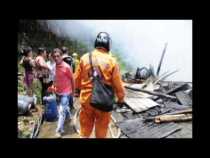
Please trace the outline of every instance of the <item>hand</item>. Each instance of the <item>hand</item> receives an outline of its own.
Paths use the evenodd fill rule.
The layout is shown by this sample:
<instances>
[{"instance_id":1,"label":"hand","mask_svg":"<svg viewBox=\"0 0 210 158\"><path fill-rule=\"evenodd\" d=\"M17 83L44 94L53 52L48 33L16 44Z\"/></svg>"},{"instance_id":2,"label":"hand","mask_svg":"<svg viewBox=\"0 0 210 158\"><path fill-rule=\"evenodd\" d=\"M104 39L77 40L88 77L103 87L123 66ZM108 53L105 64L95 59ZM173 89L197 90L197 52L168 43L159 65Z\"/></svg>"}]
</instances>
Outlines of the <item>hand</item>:
<instances>
[{"instance_id":1,"label":"hand","mask_svg":"<svg viewBox=\"0 0 210 158\"><path fill-rule=\"evenodd\" d=\"M124 102L117 102L117 105L121 108L127 103Z\"/></svg>"},{"instance_id":2,"label":"hand","mask_svg":"<svg viewBox=\"0 0 210 158\"><path fill-rule=\"evenodd\" d=\"M79 97L79 93L74 93L74 97Z\"/></svg>"},{"instance_id":3,"label":"hand","mask_svg":"<svg viewBox=\"0 0 210 158\"><path fill-rule=\"evenodd\" d=\"M74 92L74 97L79 97L80 93L80 90L78 89L77 88Z\"/></svg>"},{"instance_id":4,"label":"hand","mask_svg":"<svg viewBox=\"0 0 210 158\"><path fill-rule=\"evenodd\" d=\"M48 87L47 91L53 93L57 92L56 91L56 87L53 85L49 87Z\"/></svg>"}]
</instances>

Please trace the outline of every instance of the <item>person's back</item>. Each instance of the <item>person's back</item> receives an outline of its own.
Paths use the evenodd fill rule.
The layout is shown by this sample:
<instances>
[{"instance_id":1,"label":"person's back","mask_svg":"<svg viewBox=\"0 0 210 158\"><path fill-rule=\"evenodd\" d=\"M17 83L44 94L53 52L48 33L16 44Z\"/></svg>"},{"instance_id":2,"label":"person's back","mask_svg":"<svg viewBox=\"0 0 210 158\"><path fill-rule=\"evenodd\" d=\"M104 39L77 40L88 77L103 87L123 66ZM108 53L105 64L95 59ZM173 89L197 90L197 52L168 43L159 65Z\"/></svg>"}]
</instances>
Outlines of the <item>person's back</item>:
<instances>
[{"instance_id":1,"label":"person's back","mask_svg":"<svg viewBox=\"0 0 210 158\"><path fill-rule=\"evenodd\" d=\"M98 68L97 70L98 72L101 76L104 82L114 88L116 93L118 93L119 99L122 99L124 95L123 93L121 94L124 90L123 91L122 83L119 70L118 64L117 64L115 59L109 54L108 53L103 51L103 49L95 49L92 53L92 61L94 66ZM81 97L81 103L89 103L90 98L93 86L92 84L91 69L89 58L89 52L81 57L79 68L79 69L75 74L75 78L77 78L78 73L81 73L81 80L75 80L76 87L80 87L78 88L81 89L80 95Z\"/></svg>"},{"instance_id":2,"label":"person's back","mask_svg":"<svg viewBox=\"0 0 210 158\"><path fill-rule=\"evenodd\" d=\"M106 111L101 110L94 107L90 104L92 93L93 85L92 74L92 70L90 61L89 57L90 53L87 53L81 57L80 62L77 69L74 75L75 79L75 87L76 93L80 90L80 101L81 105L80 120L80 128L81 126L80 135L83 137L89 137L92 131L95 125L95 134L97 138L102 138L106 137L109 121L110 121L111 113ZM119 71L119 67L115 59L109 54L110 46L110 39L107 33L99 33L96 39L95 44L95 50L91 54L92 64L101 78L103 82L109 85L113 88L118 99L118 103L124 103L124 98L125 92L123 86L120 73Z\"/></svg>"},{"instance_id":3,"label":"person's back","mask_svg":"<svg viewBox=\"0 0 210 158\"><path fill-rule=\"evenodd\" d=\"M32 62L33 62L31 58L25 57L23 60L23 67L24 67L26 71L31 72L33 71L33 66Z\"/></svg>"}]
</instances>

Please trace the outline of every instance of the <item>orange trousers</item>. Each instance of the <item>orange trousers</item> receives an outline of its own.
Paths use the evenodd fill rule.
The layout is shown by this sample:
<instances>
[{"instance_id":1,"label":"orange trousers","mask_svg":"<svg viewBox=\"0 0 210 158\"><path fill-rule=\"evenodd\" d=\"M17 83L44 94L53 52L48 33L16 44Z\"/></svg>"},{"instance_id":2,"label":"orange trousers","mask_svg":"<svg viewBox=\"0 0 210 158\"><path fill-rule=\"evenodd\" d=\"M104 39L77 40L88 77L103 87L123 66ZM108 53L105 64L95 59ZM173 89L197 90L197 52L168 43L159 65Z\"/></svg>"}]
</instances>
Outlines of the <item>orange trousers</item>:
<instances>
[{"instance_id":1,"label":"orange trousers","mask_svg":"<svg viewBox=\"0 0 210 158\"><path fill-rule=\"evenodd\" d=\"M104 112L97 109L88 104L84 104L86 105L81 105L80 120L80 135L83 137L90 137L91 134L94 126L95 126L95 134L96 138L104 138L106 137L109 123L110 122L111 114L110 112Z\"/></svg>"}]
</instances>

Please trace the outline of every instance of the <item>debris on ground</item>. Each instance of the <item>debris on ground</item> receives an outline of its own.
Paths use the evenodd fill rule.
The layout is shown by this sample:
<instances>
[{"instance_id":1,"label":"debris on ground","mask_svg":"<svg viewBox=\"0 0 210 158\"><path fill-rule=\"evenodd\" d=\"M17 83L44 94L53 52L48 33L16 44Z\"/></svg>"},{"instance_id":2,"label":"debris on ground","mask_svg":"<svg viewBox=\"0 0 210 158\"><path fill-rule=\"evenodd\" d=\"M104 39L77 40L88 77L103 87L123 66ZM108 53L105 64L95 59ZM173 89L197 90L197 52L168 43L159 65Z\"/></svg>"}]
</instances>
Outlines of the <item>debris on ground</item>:
<instances>
[{"instance_id":1,"label":"debris on ground","mask_svg":"<svg viewBox=\"0 0 210 158\"><path fill-rule=\"evenodd\" d=\"M115 117L117 126L121 129L122 133L120 138L156 138L173 137L172 135L176 135L174 137L192 137L192 82L185 82L165 81L166 78L172 75L178 71L177 70L170 72L167 71L160 75L160 71L164 55L166 51L167 43L166 43L158 65L157 71L155 74L153 66L148 69L144 67L142 68L137 68L136 73L126 72L122 77L126 91L125 106L122 111L116 110L112 112L113 117ZM186 122L188 128L185 128L186 124L182 124L178 122ZM173 134L178 132L183 134ZM131 113L128 109L132 109Z\"/></svg>"},{"instance_id":2,"label":"debris on ground","mask_svg":"<svg viewBox=\"0 0 210 158\"><path fill-rule=\"evenodd\" d=\"M179 137L179 134L174 133L182 133L181 137L192 137L192 129L188 127L187 132L182 132L185 131L185 126L179 126L181 122L185 122L189 125L192 124L192 88L191 83L180 82L162 81L161 80L155 83L156 85L151 86L151 84L154 84L153 79L148 79L151 81L145 81L141 83L125 83L126 93L126 100L125 98L126 105L122 108L116 108L116 110L112 112L113 117L115 117L117 126L121 129L122 133L120 138L158 138L173 137ZM150 88L146 87L149 85Z\"/></svg>"},{"instance_id":3,"label":"debris on ground","mask_svg":"<svg viewBox=\"0 0 210 158\"><path fill-rule=\"evenodd\" d=\"M18 120L18 138L36 138L38 136L39 132L43 119L43 110L41 106L42 105L36 105L36 107L35 108L30 110L27 114L21 115L19 115Z\"/></svg>"},{"instance_id":4,"label":"debris on ground","mask_svg":"<svg viewBox=\"0 0 210 158\"><path fill-rule=\"evenodd\" d=\"M164 138L177 131L181 129L177 124L170 122L172 123L157 124L153 122L145 123L143 119L141 118L135 118L137 119L132 119L117 123L117 124L125 135L130 138Z\"/></svg>"},{"instance_id":5,"label":"debris on ground","mask_svg":"<svg viewBox=\"0 0 210 158\"><path fill-rule=\"evenodd\" d=\"M137 113L140 112L145 111L150 108L157 106L158 106L158 103L157 103L152 100L148 98L127 98L126 101L127 105L135 112Z\"/></svg>"}]
</instances>

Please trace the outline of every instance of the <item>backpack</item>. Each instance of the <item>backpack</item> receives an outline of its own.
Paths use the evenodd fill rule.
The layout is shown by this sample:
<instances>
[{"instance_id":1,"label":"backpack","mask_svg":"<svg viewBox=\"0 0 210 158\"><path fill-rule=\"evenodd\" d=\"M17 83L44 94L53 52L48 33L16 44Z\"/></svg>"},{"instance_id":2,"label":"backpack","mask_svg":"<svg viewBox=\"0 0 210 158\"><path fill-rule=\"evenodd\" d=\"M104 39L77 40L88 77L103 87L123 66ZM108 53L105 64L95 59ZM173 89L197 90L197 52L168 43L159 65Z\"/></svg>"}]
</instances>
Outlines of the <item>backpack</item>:
<instances>
[{"instance_id":1,"label":"backpack","mask_svg":"<svg viewBox=\"0 0 210 158\"><path fill-rule=\"evenodd\" d=\"M73 64L73 60L71 56L66 56L68 57L64 57L63 59L64 63L65 61L71 68Z\"/></svg>"}]
</instances>

